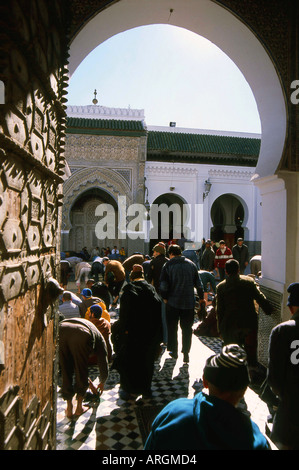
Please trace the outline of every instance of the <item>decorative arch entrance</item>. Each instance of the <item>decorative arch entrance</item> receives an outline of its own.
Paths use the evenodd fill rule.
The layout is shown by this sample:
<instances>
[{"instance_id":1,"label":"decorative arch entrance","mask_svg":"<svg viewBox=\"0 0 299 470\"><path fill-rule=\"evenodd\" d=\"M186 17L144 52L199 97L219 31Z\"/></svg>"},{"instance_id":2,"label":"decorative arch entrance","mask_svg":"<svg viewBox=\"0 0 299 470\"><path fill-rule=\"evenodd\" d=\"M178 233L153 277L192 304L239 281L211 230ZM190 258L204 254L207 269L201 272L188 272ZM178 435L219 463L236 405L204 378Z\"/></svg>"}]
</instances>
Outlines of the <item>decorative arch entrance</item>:
<instances>
[{"instance_id":1,"label":"decorative arch entrance","mask_svg":"<svg viewBox=\"0 0 299 470\"><path fill-rule=\"evenodd\" d=\"M223 238L227 244L227 246L231 248L236 243L238 236L247 239L246 235L247 233L246 223L248 212L247 206L245 202L241 202L239 198L231 194L225 194L216 199L213 204L211 210L211 217L213 225L211 229L211 239L217 242Z\"/></svg>"},{"instance_id":2,"label":"decorative arch entrance","mask_svg":"<svg viewBox=\"0 0 299 470\"><path fill-rule=\"evenodd\" d=\"M96 247L103 247L119 245L117 228L118 226L118 197L125 197L125 202L126 206L132 203L132 196L130 186L120 173L111 169L95 167L90 167L76 171L64 184L64 203L62 213L62 251L79 251L85 246L90 250ZM111 236L104 237L102 236L98 239L95 228L100 219L96 214L96 208L101 204L108 204L113 208L115 216L115 237ZM127 250L127 240L121 239L121 245Z\"/></svg>"},{"instance_id":3,"label":"decorative arch entrance","mask_svg":"<svg viewBox=\"0 0 299 470\"><path fill-rule=\"evenodd\" d=\"M176 239L180 239L185 235L186 239L186 231L188 227L189 218L189 214L185 212L187 206L185 201L179 195L171 193L166 193L157 197L153 202L151 209L151 219L152 227L150 231L150 254L154 245L159 241L164 241L166 244L169 240Z\"/></svg>"},{"instance_id":4,"label":"decorative arch entrance","mask_svg":"<svg viewBox=\"0 0 299 470\"><path fill-rule=\"evenodd\" d=\"M74 38L71 44L69 70L71 76L78 66L93 49L110 37L126 30L140 26L154 24L169 24L187 29L208 39L216 45L231 58L241 71L248 82L254 95L260 115L262 130L261 149L256 173L260 178L275 172L281 160L286 136L286 101L281 83L273 62L267 51L254 33L238 18L221 5L216 2L208 0L172 0L170 9L168 2L158 0L127 0L116 2L96 15L89 21L85 25Z\"/></svg>"},{"instance_id":5,"label":"decorative arch entrance","mask_svg":"<svg viewBox=\"0 0 299 470\"><path fill-rule=\"evenodd\" d=\"M108 204L114 208L115 222L114 226L117 227L118 213L118 207L116 202L113 197L101 189L97 188L93 188L86 191L78 197L71 207L70 218L72 227L69 233L69 250L79 253L85 245L91 253L92 249L97 247L102 248L112 247L118 244L117 238L109 238L107 237L98 239L96 233L96 226L100 218L96 216L96 209L101 204Z\"/></svg>"}]
</instances>

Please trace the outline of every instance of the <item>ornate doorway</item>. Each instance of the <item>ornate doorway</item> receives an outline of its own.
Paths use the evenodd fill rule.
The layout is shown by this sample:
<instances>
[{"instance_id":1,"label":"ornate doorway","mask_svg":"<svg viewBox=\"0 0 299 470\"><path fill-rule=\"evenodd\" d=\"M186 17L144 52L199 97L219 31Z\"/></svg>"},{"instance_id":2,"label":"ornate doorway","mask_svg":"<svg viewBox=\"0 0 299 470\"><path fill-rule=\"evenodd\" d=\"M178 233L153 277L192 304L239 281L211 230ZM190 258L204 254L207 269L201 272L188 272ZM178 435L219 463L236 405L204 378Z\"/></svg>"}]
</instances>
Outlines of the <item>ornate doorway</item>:
<instances>
[{"instance_id":1,"label":"ornate doorway","mask_svg":"<svg viewBox=\"0 0 299 470\"><path fill-rule=\"evenodd\" d=\"M103 248L112 247L118 243L117 238L108 236L102 239L98 239L96 231L96 226L100 219L100 217L96 215L97 208L102 204L113 206L115 217L115 227L117 227L118 209L116 202L108 193L98 188L93 188L80 195L73 204L70 214L70 219L72 226L69 236L69 249L77 253L85 246L86 246L89 252L96 247Z\"/></svg>"}]
</instances>

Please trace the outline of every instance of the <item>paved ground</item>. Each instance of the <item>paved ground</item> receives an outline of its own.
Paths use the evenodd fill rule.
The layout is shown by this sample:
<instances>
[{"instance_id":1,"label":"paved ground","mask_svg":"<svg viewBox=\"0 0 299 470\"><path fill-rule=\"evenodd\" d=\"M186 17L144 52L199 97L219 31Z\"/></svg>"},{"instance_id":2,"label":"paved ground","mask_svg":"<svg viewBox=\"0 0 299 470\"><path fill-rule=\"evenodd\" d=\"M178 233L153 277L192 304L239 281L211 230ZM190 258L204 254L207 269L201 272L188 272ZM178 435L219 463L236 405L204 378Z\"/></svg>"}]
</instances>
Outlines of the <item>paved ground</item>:
<instances>
[{"instance_id":1,"label":"paved ground","mask_svg":"<svg viewBox=\"0 0 299 470\"><path fill-rule=\"evenodd\" d=\"M57 424L57 450L64 450L74 449L79 450L142 450L144 438L142 424L140 420L141 406L143 413L148 410L152 411L154 407L163 406L168 402L179 397L192 397L201 387L200 381L204 365L207 357L221 349L221 344L219 340L204 337L200 339L194 335L190 355L190 361L188 365L184 364L182 354L175 362L165 351L156 364L152 385L153 397L149 399L141 399L137 397L126 402L120 399L118 395L119 385L119 376L115 370L111 371L102 396L100 400L95 402L89 401L90 409L76 420L72 422L64 417L65 403L60 397L58 389ZM264 433L269 412L267 405L262 401L254 391L249 388L246 393L245 398L247 406L252 418L258 425ZM90 375L96 385L96 368L90 367ZM112 320L118 315L111 313Z\"/></svg>"}]
</instances>

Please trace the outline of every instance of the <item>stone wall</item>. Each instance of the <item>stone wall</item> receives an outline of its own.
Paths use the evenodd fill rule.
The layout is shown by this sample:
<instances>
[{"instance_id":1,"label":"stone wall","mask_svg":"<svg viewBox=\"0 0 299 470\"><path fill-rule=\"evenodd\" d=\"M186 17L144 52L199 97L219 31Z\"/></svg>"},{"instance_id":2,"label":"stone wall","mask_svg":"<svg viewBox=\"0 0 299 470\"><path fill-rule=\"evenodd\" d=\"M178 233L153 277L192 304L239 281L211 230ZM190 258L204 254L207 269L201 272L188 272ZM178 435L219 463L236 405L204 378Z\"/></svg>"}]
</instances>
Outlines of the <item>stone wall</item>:
<instances>
[{"instance_id":1,"label":"stone wall","mask_svg":"<svg viewBox=\"0 0 299 470\"><path fill-rule=\"evenodd\" d=\"M64 102L65 87L67 83L67 69L63 67L67 62L67 28L64 2L39 0L24 1L13 0L8 2L2 2L0 8L0 76L5 88L5 101L0 110L0 210L0 371L0 449L50 449L55 447L56 399L56 384L55 380L57 335L57 292L51 291L52 283L51 278L58 278L62 186L65 162L63 157L65 109Z\"/></svg>"}]
</instances>

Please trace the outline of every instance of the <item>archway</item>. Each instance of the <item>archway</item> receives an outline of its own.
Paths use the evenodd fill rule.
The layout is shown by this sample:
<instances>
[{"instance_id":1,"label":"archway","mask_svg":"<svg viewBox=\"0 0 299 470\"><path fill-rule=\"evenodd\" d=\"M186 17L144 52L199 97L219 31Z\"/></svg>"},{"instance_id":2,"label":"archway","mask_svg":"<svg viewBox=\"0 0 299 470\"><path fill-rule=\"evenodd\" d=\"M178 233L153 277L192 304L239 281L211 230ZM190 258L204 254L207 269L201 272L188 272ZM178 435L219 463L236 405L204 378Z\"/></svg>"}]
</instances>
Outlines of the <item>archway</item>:
<instances>
[{"instance_id":1,"label":"archway","mask_svg":"<svg viewBox=\"0 0 299 470\"><path fill-rule=\"evenodd\" d=\"M152 248L157 242L162 241L166 243L173 239L178 240L186 238L189 232L188 227L189 217L189 213L186 212L187 204L180 196L170 193L165 193L156 198L151 206L150 216L152 226L150 232L150 253L152 252Z\"/></svg>"},{"instance_id":2,"label":"archway","mask_svg":"<svg viewBox=\"0 0 299 470\"><path fill-rule=\"evenodd\" d=\"M87 190L79 195L73 203L70 212L70 217L71 227L69 234L69 251L79 253L85 246L90 254L94 248L111 248L118 243L117 232L115 229L115 236L110 236L109 227L103 227L103 235L99 238L98 230L96 228L100 220L103 220L103 226L106 221L97 214L97 208L102 205L104 207L111 208L114 219L112 224L116 229L118 218L118 207L116 202L110 194L99 188L95 187ZM101 211L101 215L105 216L106 211Z\"/></svg>"},{"instance_id":3,"label":"archway","mask_svg":"<svg viewBox=\"0 0 299 470\"><path fill-rule=\"evenodd\" d=\"M71 43L69 68L71 74L91 50L113 35L135 27L153 24L169 24L187 29L208 39L226 53L242 72L250 87L257 103L262 129L260 154L253 181L260 191L262 198L262 207L263 277L261 281L265 287L281 294L285 293L286 285L294 280L294 275L298 270L293 258L288 259L289 265L286 269L287 251L286 236L287 230L297 235L296 228L298 224L297 203L293 205L291 183L298 192L298 176L293 174L289 175L279 170L285 144L290 149L290 143L286 141L286 133L288 118L292 123L293 115L287 116L288 98L282 84L285 77L278 75L275 60L270 55L266 40L264 45L256 34L242 20L242 14L238 17L216 1L204 0L173 0L170 8L169 3L158 0L128 0L124 1L120 0L93 17L80 31ZM272 233L278 230L281 249L274 254L270 250ZM278 274L274 267L278 265L283 267ZM273 214L273 204L276 204L277 210ZM298 241L293 240L297 248Z\"/></svg>"},{"instance_id":4,"label":"archway","mask_svg":"<svg viewBox=\"0 0 299 470\"><path fill-rule=\"evenodd\" d=\"M128 182L118 172L111 169L92 166L75 171L64 183L64 202L62 212L61 251L77 251L80 239L85 246L90 245L90 248L94 248L95 244L100 247L113 246L118 243L118 209L119 197L124 196L127 205L131 204L132 199L131 192ZM100 220L104 220L105 215L101 214L102 219L95 213L96 209L101 203L110 204L112 213L114 210L115 216L113 220L113 225L107 237L100 231L97 236L95 232L96 225ZM123 238L120 242L122 246L128 244ZM86 222L89 228L84 229L83 226ZM112 228L114 228L115 236L112 236ZM88 212L89 221L85 220ZM105 233L106 227L101 227ZM83 208L83 203L87 206Z\"/></svg>"},{"instance_id":5,"label":"archway","mask_svg":"<svg viewBox=\"0 0 299 470\"><path fill-rule=\"evenodd\" d=\"M245 203L240 201L235 195L229 194L225 194L216 199L213 204L211 210L211 217L213 225L210 235L212 240L218 242L222 239L224 239L227 245L231 248L236 242L238 237L246 239L247 233L246 222L248 218L248 209Z\"/></svg>"},{"instance_id":6,"label":"archway","mask_svg":"<svg viewBox=\"0 0 299 470\"><path fill-rule=\"evenodd\" d=\"M208 39L215 44L232 59L239 68L248 82L255 97L260 116L262 129L262 136L261 149L256 173L259 177L263 177L274 174L278 167L281 159L285 141L286 131L286 110L285 99L281 84L273 63L267 52L259 40L244 23L223 7L214 2L206 0L173 0L170 11L168 3L158 0L129 0L118 2L108 7L90 20L74 39L71 45L69 69L71 76L86 55L105 40L116 34L135 27L152 24L170 24L190 30Z\"/></svg>"},{"instance_id":7,"label":"archway","mask_svg":"<svg viewBox=\"0 0 299 470\"><path fill-rule=\"evenodd\" d=\"M52 306L47 307L43 278L38 272L55 276L59 258L57 244L47 247L41 243L31 250L23 220L33 215L36 223L49 214L49 225L57 224L59 210L45 214L41 197L57 208L61 205L61 193L57 191L64 164L63 154L65 74L67 59L68 25L65 16L66 10L72 13L86 11L85 6L78 8L78 2L16 2L3 2L1 22L6 26L2 44L3 77L6 84L7 97L1 134L3 164L1 178L3 197L2 206L15 227L1 241L7 245L1 264L1 285L7 285L21 279L19 296L7 289L14 298L7 298L2 286L1 332L1 359L6 359L1 361L1 385L0 390L2 407L1 432L3 448L37 448L50 449L55 446L55 384L51 380L57 370L57 309ZM182 28L190 22L201 35L211 26L204 12L195 9L206 6L220 13L213 26L215 35L228 39L228 45L235 49L238 56L243 55L245 64L243 71L249 82L250 72L246 73L246 64L258 73L250 83L258 102L263 128L262 149L257 172L260 176L274 175L279 163L285 132L285 111L283 93L275 72L275 66L265 51L275 42L278 48L283 41L286 46L278 61L285 88L289 89L289 78L294 72L298 49L296 42L296 7L288 3L268 10L265 2L252 2L257 20L252 22L256 36L247 28L251 40L258 42L259 33L265 28L265 48L259 43L261 54L254 54L246 48L239 35L235 36L229 20L239 22L240 28L246 28L237 18L211 0L173 0L171 5L177 14L177 5L181 6ZM273 287L286 295L283 286L298 278L298 176L298 160L293 171L260 183L263 190L263 210L265 217L263 238L266 248L264 260L270 260L266 272L269 288ZM112 13L114 7L124 7L125 15L117 14L120 31L129 18L133 27L141 24L138 17L141 13L145 22L167 22L169 18L169 4L160 0L128 0L115 3L101 14ZM293 156L298 145L297 112L291 111L288 124L290 138L285 153ZM46 162L39 161L41 148L49 143L50 154L53 145L56 165L54 170L52 157ZM278 13L276 20L284 24L281 31L273 26L270 11ZM104 23L94 36L98 40L98 33L111 28L112 23ZM108 5L107 1L85 2L94 7ZM227 2L222 3L234 5L242 17L241 2ZM273 232L276 237L276 243L281 249L272 251ZM279 296L275 300L280 309L283 299ZM164 15L156 15L160 5ZM228 21L221 16L224 11L229 16ZM31 282L30 289L26 285L27 280ZM292 244L294 250L285 249ZM21 233L22 245L18 248ZM35 142L35 150L29 146ZM266 74L269 66L269 81ZM12 416L17 416L17 425ZM24 198L22 191L27 192Z\"/></svg>"}]
</instances>

